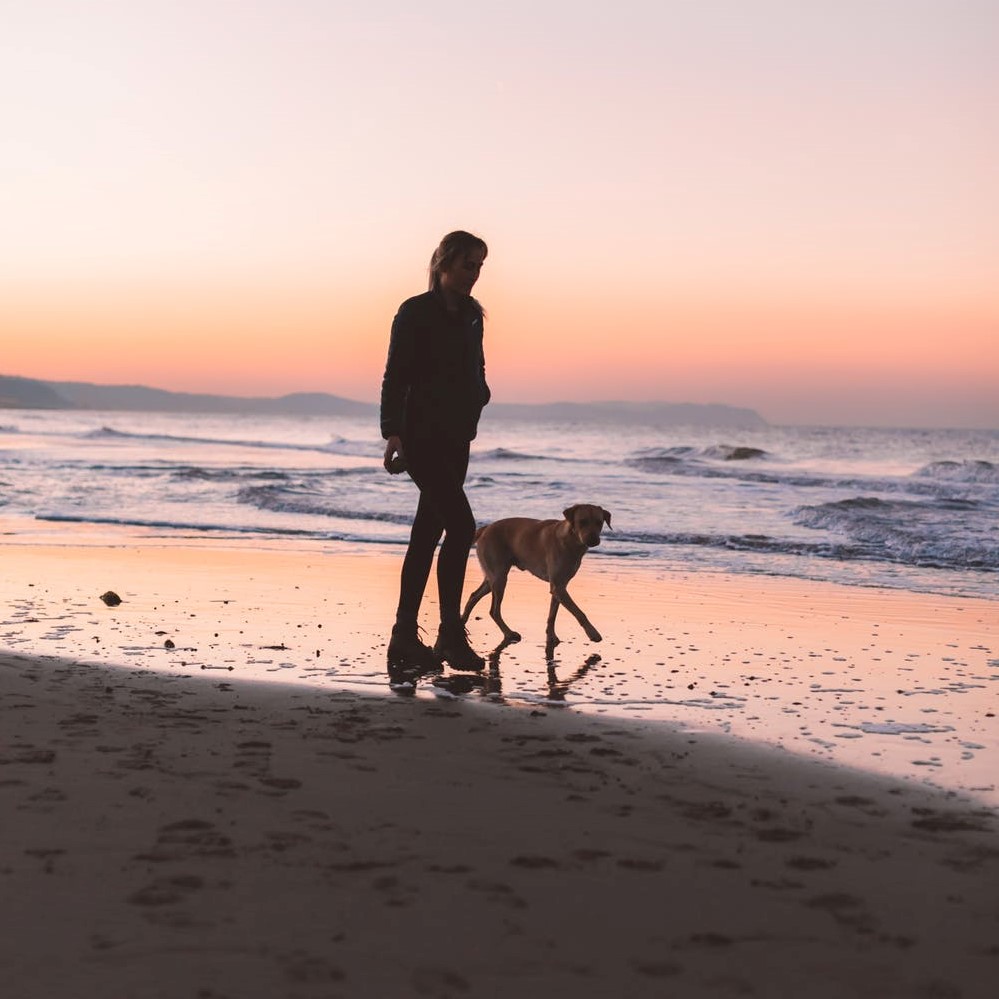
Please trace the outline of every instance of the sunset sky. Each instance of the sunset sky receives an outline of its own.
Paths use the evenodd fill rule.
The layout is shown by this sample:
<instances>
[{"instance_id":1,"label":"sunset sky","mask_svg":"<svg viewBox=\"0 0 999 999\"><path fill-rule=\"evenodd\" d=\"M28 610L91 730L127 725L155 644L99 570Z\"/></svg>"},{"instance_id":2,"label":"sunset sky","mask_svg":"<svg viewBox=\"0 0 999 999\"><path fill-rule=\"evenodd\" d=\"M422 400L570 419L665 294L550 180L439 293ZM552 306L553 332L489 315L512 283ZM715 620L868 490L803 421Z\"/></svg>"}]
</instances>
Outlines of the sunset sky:
<instances>
[{"instance_id":1,"label":"sunset sky","mask_svg":"<svg viewBox=\"0 0 999 999\"><path fill-rule=\"evenodd\" d=\"M496 401L608 399L720 402L753 407L771 422L999 427L999 4L992 0L556 0L227 0L0 0L0 374L246 395L322 390L366 401L377 399L391 318L400 301L425 289L429 253L444 232L463 227L484 236L491 250L476 293L488 310L486 365Z\"/></svg>"}]
</instances>

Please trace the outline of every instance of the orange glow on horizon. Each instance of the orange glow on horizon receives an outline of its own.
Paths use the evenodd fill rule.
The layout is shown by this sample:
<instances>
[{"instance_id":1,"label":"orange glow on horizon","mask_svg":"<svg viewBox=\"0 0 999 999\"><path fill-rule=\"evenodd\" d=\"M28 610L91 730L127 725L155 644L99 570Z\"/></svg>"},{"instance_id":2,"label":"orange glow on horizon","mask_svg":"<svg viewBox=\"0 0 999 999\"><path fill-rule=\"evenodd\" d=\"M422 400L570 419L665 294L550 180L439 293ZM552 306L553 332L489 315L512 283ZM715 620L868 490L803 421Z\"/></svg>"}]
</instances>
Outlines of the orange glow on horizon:
<instances>
[{"instance_id":1,"label":"orange glow on horizon","mask_svg":"<svg viewBox=\"0 0 999 999\"><path fill-rule=\"evenodd\" d=\"M931 310L906 304L809 302L766 304L756 299L678 300L647 295L622 301L528 292L522 300L511 288L487 305L487 366L496 401L536 402L620 399L733 403L768 413L769 401L785 395L801 400L893 393L899 387L930 395L951 389L987 402L990 386L999 385L999 356L993 319L985 306ZM5 372L50 380L145 385L177 391L272 396L298 391L323 391L365 401L377 401L391 318L398 303L384 287L351 295L344 288L138 287L112 295L100 289L80 288L43 302L35 295L6 296L0 315L4 327L19 332L5 349ZM40 362L39 343L47 345Z\"/></svg>"}]
</instances>

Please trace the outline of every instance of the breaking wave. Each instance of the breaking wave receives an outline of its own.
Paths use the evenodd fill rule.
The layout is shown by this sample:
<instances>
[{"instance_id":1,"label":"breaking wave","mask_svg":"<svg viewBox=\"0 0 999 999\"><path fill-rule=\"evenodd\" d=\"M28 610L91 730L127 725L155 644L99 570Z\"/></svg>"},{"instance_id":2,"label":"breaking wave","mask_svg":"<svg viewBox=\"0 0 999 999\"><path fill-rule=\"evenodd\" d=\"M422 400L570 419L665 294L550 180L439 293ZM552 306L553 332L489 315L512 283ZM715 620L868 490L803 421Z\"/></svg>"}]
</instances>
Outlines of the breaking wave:
<instances>
[{"instance_id":1,"label":"breaking wave","mask_svg":"<svg viewBox=\"0 0 999 999\"><path fill-rule=\"evenodd\" d=\"M876 558L919 566L959 569L976 569L999 570L999 545L993 532L983 528L980 519L968 524L959 514L975 510L978 506L973 501L953 499L925 503L905 500L886 500L875 497L857 497L850 499L797 508L792 514L792 521L799 526L845 536L857 550L854 557Z\"/></svg>"},{"instance_id":2,"label":"breaking wave","mask_svg":"<svg viewBox=\"0 0 999 999\"><path fill-rule=\"evenodd\" d=\"M953 461L945 460L933 462L924 466L914 473L915 477L955 482L994 484L999 485L999 465L983 460L973 460Z\"/></svg>"},{"instance_id":3,"label":"breaking wave","mask_svg":"<svg viewBox=\"0 0 999 999\"><path fill-rule=\"evenodd\" d=\"M371 456L373 460L378 455L371 442L353 441L343 438L335 437L323 445L307 444L284 441L274 441L157 433L135 433L105 426L83 433L81 438L89 440L124 440L142 442L180 443L215 446L253 448L271 450L285 450L353 456Z\"/></svg>"},{"instance_id":4,"label":"breaking wave","mask_svg":"<svg viewBox=\"0 0 999 999\"><path fill-rule=\"evenodd\" d=\"M412 513L400 514L382 510L345 507L334 500L327 499L306 488L293 488L286 486L260 485L242 487L237 494L237 502L251 505L259 509L273 512L315 516L345 520L371 521L395 524L408 524L412 522Z\"/></svg>"}]
</instances>

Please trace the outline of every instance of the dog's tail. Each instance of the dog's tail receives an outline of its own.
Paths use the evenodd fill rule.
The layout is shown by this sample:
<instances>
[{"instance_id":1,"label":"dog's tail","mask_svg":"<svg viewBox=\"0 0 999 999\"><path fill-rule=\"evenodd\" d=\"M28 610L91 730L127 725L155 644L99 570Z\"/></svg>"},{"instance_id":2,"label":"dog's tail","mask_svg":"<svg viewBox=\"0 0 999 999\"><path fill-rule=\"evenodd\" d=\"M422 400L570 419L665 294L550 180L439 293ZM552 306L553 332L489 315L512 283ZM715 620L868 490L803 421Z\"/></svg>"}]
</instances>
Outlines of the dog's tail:
<instances>
[{"instance_id":1,"label":"dog's tail","mask_svg":"<svg viewBox=\"0 0 999 999\"><path fill-rule=\"evenodd\" d=\"M476 530L474 537L474 541L477 543L482 534L489 525L483 525Z\"/></svg>"}]
</instances>

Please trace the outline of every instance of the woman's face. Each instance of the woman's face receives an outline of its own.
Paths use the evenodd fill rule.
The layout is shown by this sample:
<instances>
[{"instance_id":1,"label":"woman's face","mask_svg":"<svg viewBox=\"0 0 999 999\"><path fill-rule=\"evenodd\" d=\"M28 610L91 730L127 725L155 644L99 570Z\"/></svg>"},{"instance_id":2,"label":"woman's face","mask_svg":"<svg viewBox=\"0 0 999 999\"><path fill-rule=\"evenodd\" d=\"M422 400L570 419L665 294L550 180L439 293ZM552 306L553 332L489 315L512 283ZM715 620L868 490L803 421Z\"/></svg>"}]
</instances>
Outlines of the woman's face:
<instances>
[{"instance_id":1,"label":"woman's face","mask_svg":"<svg viewBox=\"0 0 999 999\"><path fill-rule=\"evenodd\" d=\"M442 271L440 275L440 286L442 290L455 294L466 296L470 295L479 275L486 256L486 251L480 248L470 251L455 261L448 270Z\"/></svg>"}]
</instances>

